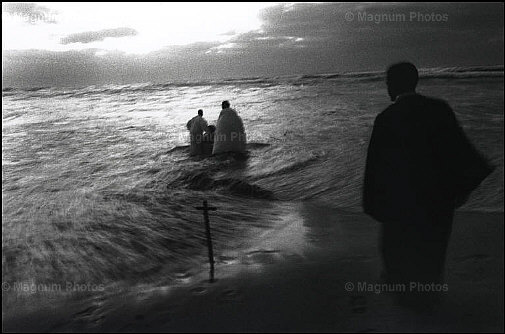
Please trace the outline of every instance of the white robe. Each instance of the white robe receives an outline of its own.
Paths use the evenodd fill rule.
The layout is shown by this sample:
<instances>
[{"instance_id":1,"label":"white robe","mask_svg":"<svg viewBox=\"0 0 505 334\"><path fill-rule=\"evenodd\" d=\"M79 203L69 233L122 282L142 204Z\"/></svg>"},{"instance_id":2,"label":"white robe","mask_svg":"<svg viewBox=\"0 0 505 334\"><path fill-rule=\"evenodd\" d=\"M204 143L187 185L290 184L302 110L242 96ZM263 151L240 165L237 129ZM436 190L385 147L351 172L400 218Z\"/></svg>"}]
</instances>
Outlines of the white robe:
<instances>
[{"instance_id":1,"label":"white robe","mask_svg":"<svg viewBox=\"0 0 505 334\"><path fill-rule=\"evenodd\" d=\"M231 108L227 108L222 110L217 121L214 139L213 154L216 154L228 152L235 152L244 153L246 150L246 136L242 120L235 110Z\"/></svg>"},{"instance_id":2,"label":"white robe","mask_svg":"<svg viewBox=\"0 0 505 334\"><path fill-rule=\"evenodd\" d=\"M202 153L202 140L203 132L207 130L208 124L206 120L202 116L198 115L193 118L187 123L187 127L190 132L190 155L198 155Z\"/></svg>"}]
</instances>

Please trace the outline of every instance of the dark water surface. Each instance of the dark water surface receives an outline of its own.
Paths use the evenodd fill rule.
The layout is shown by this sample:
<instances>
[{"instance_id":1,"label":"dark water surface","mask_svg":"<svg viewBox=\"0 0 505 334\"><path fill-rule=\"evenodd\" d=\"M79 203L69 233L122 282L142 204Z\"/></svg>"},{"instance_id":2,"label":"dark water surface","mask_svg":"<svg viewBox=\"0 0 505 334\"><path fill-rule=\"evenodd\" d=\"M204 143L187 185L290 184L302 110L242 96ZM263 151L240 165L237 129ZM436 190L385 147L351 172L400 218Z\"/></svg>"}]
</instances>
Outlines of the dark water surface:
<instances>
[{"instance_id":1,"label":"dark water surface","mask_svg":"<svg viewBox=\"0 0 505 334\"><path fill-rule=\"evenodd\" d=\"M216 255L241 247L258 234L286 223L293 202L310 200L335 208L360 211L361 189L366 149L375 116L390 103L382 77L371 74L367 76L337 75L241 80L218 83L106 86L75 89L45 88L27 90L5 89L3 93L2 170L3 219L2 224L2 260L3 282L102 284L106 286L120 284L132 287L168 279L183 280L186 274L206 261L206 246L201 212L195 209L205 199L218 208L211 216ZM503 68L487 72L474 69L427 73L418 86L420 93L445 99L454 109L460 122L473 142L498 168L479 188L462 210L503 212ZM193 158L188 156L185 123L202 107L209 124L215 124L223 99L228 99L243 118L248 137L249 157L245 160L234 158ZM4 304L14 302L18 297L35 298L31 292L10 291L4 294Z\"/></svg>"}]
</instances>

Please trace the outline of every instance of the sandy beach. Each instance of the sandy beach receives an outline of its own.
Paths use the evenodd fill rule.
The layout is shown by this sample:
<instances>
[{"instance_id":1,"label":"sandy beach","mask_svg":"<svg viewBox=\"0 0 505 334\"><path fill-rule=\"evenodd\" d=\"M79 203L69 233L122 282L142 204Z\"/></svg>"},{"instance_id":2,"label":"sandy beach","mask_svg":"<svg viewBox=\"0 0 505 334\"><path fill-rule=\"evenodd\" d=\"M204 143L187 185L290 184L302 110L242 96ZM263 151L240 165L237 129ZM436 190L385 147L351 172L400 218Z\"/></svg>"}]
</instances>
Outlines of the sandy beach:
<instances>
[{"instance_id":1,"label":"sandy beach","mask_svg":"<svg viewBox=\"0 0 505 334\"><path fill-rule=\"evenodd\" d=\"M372 289L366 288L380 283L381 262L378 249L379 224L362 214L327 208L308 203L293 203L293 213L285 218L285 223L263 233L239 250L226 254L216 254L216 282L208 282L208 265L183 277L175 284L104 294L48 305L42 310L25 311L12 309L3 311L3 330L9 332L29 331L42 332L137 332L342 332L455 332L503 332L503 213L485 213L457 212L446 267L447 292L443 293L442 303L433 312L417 313L397 306L391 294L378 288Z\"/></svg>"}]
</instances>

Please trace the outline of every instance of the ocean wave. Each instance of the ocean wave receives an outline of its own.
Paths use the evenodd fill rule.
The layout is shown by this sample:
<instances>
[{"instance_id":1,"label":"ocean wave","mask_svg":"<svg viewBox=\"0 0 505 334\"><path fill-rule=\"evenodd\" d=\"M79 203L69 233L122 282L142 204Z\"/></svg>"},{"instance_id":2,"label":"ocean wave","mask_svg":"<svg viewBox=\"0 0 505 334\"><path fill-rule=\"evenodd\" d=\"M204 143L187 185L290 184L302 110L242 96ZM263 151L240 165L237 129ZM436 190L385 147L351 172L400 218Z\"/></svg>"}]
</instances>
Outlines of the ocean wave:
<instances>
[{"instance_id":1,"label":"ocean wave","mask_svg":"<svg viewBox=\"0 0 505 334\"><path fill-rule=\"evenodd\" d=\"M250 85L266 87L285 84L290 85L300 85L318 83L324 81L361 81L365 82L382 81L385 75L384 71L371 71L365 72L328 73L318 74L294 75L271 77L261 77L233 78L214 80L156 83L142 83L119 85L112 84L99 86L95 85L77 88L36 87L26 88L5 87L1 90L3 96L23 95L28 98L59 97L77 98L92 95L113 95L126 93L163 91L172 88L208 86ZM420 79L461 79L484 78L498 78L504 76L504 65L490 66L454 67L440 67L419 69Z\"/></svg>"},{"instance_id":2,"label":"ocean wave","mask_svg":"<svg viewBox=\"0 0 505 334\"><path fill-rule=\"evenodd\" d=\"M421 79L436 78L444 79L446 78L450 79L467 78L503 77L504 73L504 65L498 65L496 66L484 66L462 67L442 67L419 69L419 75ZM370 72L332 73L304 75L297 78L298 81L309 80L349 80L372 81L384 80L385 76L385 71L372 71Z\"/></svg>"},{"instance_id":3,"label":"ocean wave","mask_svg":"<svg viewBox=\"0 0 505 334\"><path fill-rule=\"evenodd\" d=\"M176 152L180 152L189 153L189 145L180 145L172 148L165 152L157 153L156 157L163 155L172 153ZM271 144L267 143L255 142L251 142L246 144L246 149L249 150L263 148L270 146Z\"/></svg>"},{"instance_id":4,"label":"ocean wave","mask_svg":"<svg viewBox=\"0 0 505 334\"><path fill-rule=\"evenodd\" d=\"M244 164L249 158L251 152L255 150L260 150L270 146L270 143L252 142L247 144L247 154L243 155L236 155L232 153L213 156L189 157L189 145L184 145L176 146L166 151L158 153L153 157L156 159L162 156L177 156L182 155L186 157L184 165L191 163L192 169L187 168L164 170L157 168L147 173L159 175L152 182L161 186L161 188L180 189L186 189L198 191L217 191L227 194L243 197L250 197L260 199L275 199L274 192L263 188L250 182L249 180L234 175L234 172ZM198 163L193 165L195 158Z\"/></svg>"},{"instance_id":5,"label":"ocean wave","mask_svg":"<svg viewBox=\"0 0 505 334\"><path fill-rule=\"evenodd\" d=\"M202 191L208 191L219 190L225 193L237 196L249 197L263 199L274 199L275 197L272 191L268 190L244 180L235 178L229 178L215 179L206 172L196 171L191 171L176 181L181 182L187 189Z\"/></svg>"},{"instance_id":6,"label":"ocean wave","mask_svg":"<svg viewBox=\"0 0 505 334\"><path fill-rule=\"evenodd\" d=\"M315 154L304 159L291 163L285 165L277 168L275 170L271 171L264 172L254 176L254 180L264 179L269 177L288 174L292 172L296 172L302 170L308 166L317 162L323 157L323 155Z\"/></svg>"}]
</instances>

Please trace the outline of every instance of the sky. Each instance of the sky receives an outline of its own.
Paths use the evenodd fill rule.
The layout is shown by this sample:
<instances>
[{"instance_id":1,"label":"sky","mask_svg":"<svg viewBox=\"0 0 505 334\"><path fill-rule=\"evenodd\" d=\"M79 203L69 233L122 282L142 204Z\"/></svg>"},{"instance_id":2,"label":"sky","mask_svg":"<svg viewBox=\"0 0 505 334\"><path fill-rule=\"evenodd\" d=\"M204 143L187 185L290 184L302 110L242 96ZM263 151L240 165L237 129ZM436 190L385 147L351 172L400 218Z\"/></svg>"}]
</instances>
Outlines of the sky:
<instances>
[{"instance_id":1,"label":"sky","mask_svg":"<svg viewBox=\"0 0 505 334\"><path fill-rule=\"evenodd\" d=\"M194 3L58 3L2 3L2 79L4 87L86 86L95 84L154 83L189 81L208 79L253 77L345 72L381 71L394 62L408 60L420 67L444 67L490 65L503 65L503 3L272 3L268 2L246 3Z\"/></svg>"}]
</instances>

